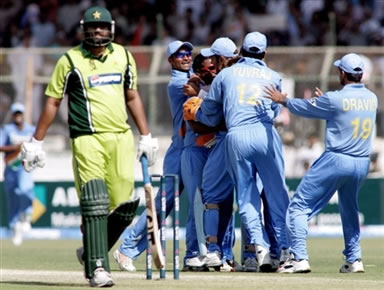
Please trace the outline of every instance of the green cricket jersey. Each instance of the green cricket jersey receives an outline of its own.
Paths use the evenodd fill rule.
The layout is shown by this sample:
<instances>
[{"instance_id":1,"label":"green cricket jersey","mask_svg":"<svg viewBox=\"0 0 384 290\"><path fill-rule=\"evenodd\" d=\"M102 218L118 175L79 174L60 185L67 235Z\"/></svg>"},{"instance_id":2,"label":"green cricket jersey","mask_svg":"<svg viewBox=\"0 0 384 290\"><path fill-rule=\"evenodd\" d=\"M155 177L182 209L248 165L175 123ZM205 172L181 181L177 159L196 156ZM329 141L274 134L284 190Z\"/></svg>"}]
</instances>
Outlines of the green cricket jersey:
<instances>
[{"instance_id":1,"label":"green cricket jersey","mask_svg":"<svg viewBox=\"0 0 384 290\"><path fill-rule=\"evenodd\" d=\"M129 129L124 90L127 88L137 90L137 73L135 61L132 56L123 46L114 43L110 43L107 47L104 54L101 58L97 58L84 49L83 44L71 49L59 59L57 63L50 81L45 92L47 96L60 99L66 94L68 97L68 120L70 133L70 137L74 138L79 136L105 132L123 132Z\"/></svg>"}]
</instances>

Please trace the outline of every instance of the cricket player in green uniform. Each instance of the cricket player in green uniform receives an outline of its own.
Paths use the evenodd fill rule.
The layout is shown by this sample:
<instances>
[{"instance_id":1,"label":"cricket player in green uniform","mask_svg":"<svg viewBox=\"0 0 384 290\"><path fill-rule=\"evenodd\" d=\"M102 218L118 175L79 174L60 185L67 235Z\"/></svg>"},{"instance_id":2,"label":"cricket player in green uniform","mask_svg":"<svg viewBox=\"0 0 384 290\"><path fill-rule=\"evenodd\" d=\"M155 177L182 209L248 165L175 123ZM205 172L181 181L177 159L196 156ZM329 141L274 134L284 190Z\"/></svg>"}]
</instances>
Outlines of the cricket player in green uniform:
<instances>
[{"instance_id":1,"label":"cricket player in green uniform","mask_svg":"<svg viewBox=\"0 0 384 290\"><path fill-rule=\"evenodd\" d=\"M147 156L150 166L154 164L158 148L157 139L151 138L141 98L137 90L137 74L135 61L130 52L122 46L112 42L114 35L114 23L108 10L102 7L92 7L85 11L81 24L84 35L84 42L66 52L58 61L46 90L47 100L32 140L22 145L23 163L26 170L30 171L45 164L45 157L42 147L44 138L49 127L53 121L64 97L68 97L68 120L73 159L73 170L81 208L82 222L85 275L92 287L113 286L108 259L108 250L112 248L122 232L132 221L138 205L138 199L132 200L132 195L134 184L134 140L131 128L127 122L127 107L141 135L138 148L138 159L143 153Z\"/></svg>"}]
</instances>

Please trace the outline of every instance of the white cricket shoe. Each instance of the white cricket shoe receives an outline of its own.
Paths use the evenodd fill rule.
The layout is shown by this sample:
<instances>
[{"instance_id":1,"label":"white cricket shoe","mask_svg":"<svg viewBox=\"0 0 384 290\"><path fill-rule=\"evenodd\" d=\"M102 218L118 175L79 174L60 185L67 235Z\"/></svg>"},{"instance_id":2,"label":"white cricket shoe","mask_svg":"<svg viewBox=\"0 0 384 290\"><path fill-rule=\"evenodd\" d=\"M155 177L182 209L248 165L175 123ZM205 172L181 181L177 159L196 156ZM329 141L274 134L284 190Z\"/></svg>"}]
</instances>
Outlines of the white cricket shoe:
<instances>
[{"instance_id":1,"label":"white cricket shoe","mask_svg":"<svg viewBox=\"0 0 384 290\"><path fill-rule=\"evenodd\" d=\"M223 264L221 258L220 254L219 253L215 251L216 252L208 252L206 256L204 257L205 263L206 266L210 267L221 266Z\"/></svg>"},{"instance_id":2,"label":"white cricket shoe","mask_svg":"<svg viewBox=\"0 0 384 290\"><path fill-rule=\"evenodd\" d=\"M84 265L84 251L83 247L78 247L80 248L76 249L76 255L78 260L81 265Z\"/></svg>"},{"instance_id":3,"label":"white cricket shoe","mask_svg":"<svg viewBox=\"0 0 384 290\"><path fill-rule=\"evenodd\" d=\"M115 284L114 283L109 272L105 271L105 269L101 267L95 269L93 277L89 280L89 285L92 287L111 287Z\"/></svg>"},{"instance_id":4,"label":"white cricket shoe","mask_svg":"<svg viewBox=\"0 0 384 290\"><path fill-rule=\"evenodd\" d=\"M32 228L31 223L27 221L23 221L25 222L22 222L22 229L23 233L28 233Z\"/></svg>"},{"instance_id":5,"label":"white cricket shoe","mask_svg":"<svg viewBox=\"0 0 384 290\"><path fill-rule=\"evenodd\" d=\"M16 222L15 226L12 230L12 241L15 246L20 246L22 244L23 240L23 234L22 223L20 222Z\"/></svg>"},{"instance_id":6,"label":"white cricket shoe","mask_svg":"<svg viewBox=\"0 0 384 290\"><path fill-rule=\"evenodd\" d=\"M361 259L357 259L352 263L346 261L344 265L342 265L340 269L340 273L364 273L364 267L362 262Z\"/></svg>"},{"instance_id":7,"label":"white cricket shoe","mask_svg":"<svg viewBox=\"0 0 384 290\"><path fill-rule=\"evenodd\" d=\"M116 249L113 254L113 256L116 261L119 265L120 269L123 270L130 272L136 272L136 269L134 265L133 264L133 260L130 258L121 253L118 249Z\"/></svg>"},{"instance_id":8,"label":"white cricket shoe","mask_svg":"<svg viewBox=\"0 0 384 290\"><path fill-rule=\"evenodd\" d=\"M27 233L28 232L32 229L31 222L31 216L24 213L24 215L23 213L20 219L21 225L21 226L23 233Z\"/></svg>"},{"instance_id":9,"label":"white cricket shoe","mask_svg":"<svg viewBox=\"0 0 384 290\"><path fill-rule=\"evenodd\" d=\"M246 272L258 272L259 270L259 266L257 261L256 258L249 257L245 259L243 266L243 271Z\"/></svg>"},{"instance_id":10,"label":"white cricket shoe","mask_svg":"<svg viewBox=\"0 0 384 290\"><path fill-rule=\"evenodd\" d=\"M258 245L256 245L256 256L259 267L259 271L262 272L271 272L272 270L272 263L269 251L263 247Z\"/></svg>"},{"instance_id":11,"label":"white cricket shoe","mask_svg":"<svg viewBox=\"0 0 384 290\"><path fill-rule=\"evenodd\" d=\"M279 259L273 258L271 260L272 268L272 272L276 272L279 267L285 263L285 262L291 258L293 258L290 253L289 250L284 248L285 249L282 249L280 253L280 257Z\"/></svg>"},{"instance_id":12,"label":"white cricket shoe","mask_svg":"<svg viewBox=\"0 0 384 290\"><path fill-rule=\"evenodd\" d=\"M197 268L206 266L205 258L203 257L197 256L195 257L186 259L185 262L185 266L188 267Z\"/></svg>"},{"instance_id":13,"label":"white cricket shoe","mask_svg":"<svg viewBox=\"0 0 384 290\"><path fill-rule=\"evenodd\" d=\"M220 272L233 272L235 271L234 266L235 262L234 261L230 261L224 260L220 268Z\"/></svg>"},{"instance_id":14,"label":"white cricket shoe","mask_svg":"<svg viewBox=\"0 0 384 290\"><path fill-rule=\"evenodd\" d=\"M277 273L307 273L311 272L311 269L308 260L303 260L297 261L293 259L289 259L277 269Z\"/></svg>"}]
</instances>

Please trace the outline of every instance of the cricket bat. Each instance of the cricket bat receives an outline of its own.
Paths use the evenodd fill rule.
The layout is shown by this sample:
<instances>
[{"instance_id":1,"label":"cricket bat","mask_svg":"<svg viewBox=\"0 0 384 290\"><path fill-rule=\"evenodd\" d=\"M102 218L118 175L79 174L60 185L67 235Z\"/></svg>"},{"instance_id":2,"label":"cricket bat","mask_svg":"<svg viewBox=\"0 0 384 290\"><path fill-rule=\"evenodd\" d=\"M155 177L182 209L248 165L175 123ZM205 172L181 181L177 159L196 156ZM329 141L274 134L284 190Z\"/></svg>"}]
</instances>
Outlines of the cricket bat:
<instances>
[{"instance_id":1,"label":"cricket bat","mask_svg":"<svg viewBox=\"0 0 384 290\"><path fill-rule=\"evenodd\" d=\"M148 247L151 247L152 253L152 260L154 261L155 267L159 269L165 266L165 260L164 258L160 240L159 229L153 191L149 174L148 169L148 164L147 157L143 154L140 159L141 163L144 183L145 196L146 204L147 229Z\"/></svg>"}]
</instances>

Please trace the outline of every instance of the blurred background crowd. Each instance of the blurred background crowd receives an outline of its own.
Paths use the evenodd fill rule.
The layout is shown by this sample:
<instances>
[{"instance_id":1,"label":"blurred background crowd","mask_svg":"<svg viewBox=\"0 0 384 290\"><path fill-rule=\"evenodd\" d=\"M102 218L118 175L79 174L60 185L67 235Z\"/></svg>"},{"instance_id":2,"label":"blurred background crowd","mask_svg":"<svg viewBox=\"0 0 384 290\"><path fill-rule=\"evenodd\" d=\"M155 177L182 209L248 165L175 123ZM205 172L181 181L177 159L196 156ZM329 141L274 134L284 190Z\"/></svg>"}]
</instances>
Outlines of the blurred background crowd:
<instances>
[{"instance_id":1,"label":"blurred background crowd","mask_svg":"<svg viewBox=\"0 0 384 290\"><path fill-rule=\"evenodd\" d=\"M245 34L249 31L257 30L267 34L270 46L312 46L335 45L355 46L384 45L384 0L261 0L255 1L237 0L73 0L0 0L0 47L15 47L21 45L25 37L31 37L30 45L38 47L72 46L78 44L81 39L79 23L85 9L93 4L107 7L111 11L116 24L116 42L126 46L166 44L171 40L180 39L191 42L195 45L207 45L218 37L225 35L229 37L236 43L240 44Z\"/></svg>"}]
</instances>

